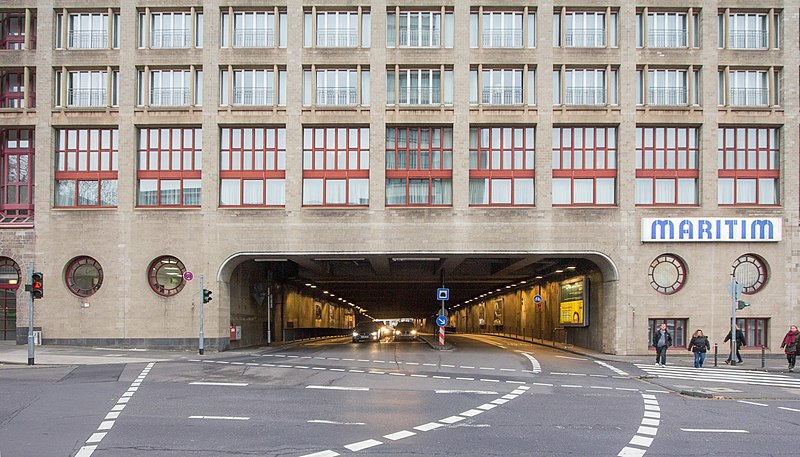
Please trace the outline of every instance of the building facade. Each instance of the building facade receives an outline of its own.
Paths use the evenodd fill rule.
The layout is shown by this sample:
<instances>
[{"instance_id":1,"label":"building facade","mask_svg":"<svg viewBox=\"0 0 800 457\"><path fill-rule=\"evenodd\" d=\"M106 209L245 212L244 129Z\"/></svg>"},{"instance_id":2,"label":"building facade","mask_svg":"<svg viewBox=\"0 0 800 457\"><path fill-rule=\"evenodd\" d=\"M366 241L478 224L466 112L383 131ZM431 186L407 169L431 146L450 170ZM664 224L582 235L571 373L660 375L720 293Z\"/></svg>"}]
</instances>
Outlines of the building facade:
<instances>
[{"instance_id":1,"label":"building facade","mask_svg":"<svg viewBox=\"0 0 800 457\"><path fill-rule=\"evenodd\" d=\"M209 349L230 348L230 324L244 326L246 345L262 342L265 327L258 258L376 253L496 255L527 254L591 260L591 322L574 330L575 342L610 354L646 353L652 327L665 320L684 345L696 327L721 339L730 328L731 297L726 287L735 276L750 306L739 313L750 347L775 350L800 311L799 150L800 11L795 1L613 1L599 6L590 2L470 1L196 1L154 2L18 0L0 5L0 282L3 338L26 342L29 264L45 275L46 296L36 302L35 323L46 343L192 347L199 323L198 272L214 294L203 319ZM287 286L280 292L276 334L288 327L350 327L354 321L352 306L329 300L320 312L299 288ZM537 308L530 288L504 304L520 333L547 335L559 326L557 308ZM481 330L480 314L490 300L460 303L454 322L464 330ZM544 279L545 303L558 302L564 281ZM194 271L193 285L181 274Z\"/></svg>"}]
</instances>

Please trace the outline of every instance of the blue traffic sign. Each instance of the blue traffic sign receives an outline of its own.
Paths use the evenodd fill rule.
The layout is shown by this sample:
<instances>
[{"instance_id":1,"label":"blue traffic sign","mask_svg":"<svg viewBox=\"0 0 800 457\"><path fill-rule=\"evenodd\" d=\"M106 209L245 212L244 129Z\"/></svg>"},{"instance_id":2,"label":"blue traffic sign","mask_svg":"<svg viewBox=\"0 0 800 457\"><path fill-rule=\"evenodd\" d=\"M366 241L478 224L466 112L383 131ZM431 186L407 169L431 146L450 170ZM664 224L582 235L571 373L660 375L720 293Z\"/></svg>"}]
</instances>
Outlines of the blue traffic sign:
<instances>
[{"instance_id":1,"label":"blue traffic sign","mask_svg":"<svg viewBox=\"0 0 800 457\"><path fill-rule=\"evenodd\" d=\"M437 291L437 300L441 300L444 301L449 300L449 289L447 288L438 288Z\"/></svg>"},{"instance_id":2,"label":"blue traffic sign","mask_svg":"<svg viewBox=\"0 0 800 457\"><path fill-rule=\"evenodd\" d=\"M534 303L536 303L537 304L542 302L542 297L539 295L535 295L533 298Z\"/></svg>"},{"instance_id":3,"label":"blue traffic sign","mask_svg":"<svg viewBox=\"0 0 800 457\"><path fill-rule=\"evenodd\" d=\"M446 316L441 316L441 315L436 318L436 324L441 327L445 327L447 324L448 320Z\"/></svg>"}]
</instances>

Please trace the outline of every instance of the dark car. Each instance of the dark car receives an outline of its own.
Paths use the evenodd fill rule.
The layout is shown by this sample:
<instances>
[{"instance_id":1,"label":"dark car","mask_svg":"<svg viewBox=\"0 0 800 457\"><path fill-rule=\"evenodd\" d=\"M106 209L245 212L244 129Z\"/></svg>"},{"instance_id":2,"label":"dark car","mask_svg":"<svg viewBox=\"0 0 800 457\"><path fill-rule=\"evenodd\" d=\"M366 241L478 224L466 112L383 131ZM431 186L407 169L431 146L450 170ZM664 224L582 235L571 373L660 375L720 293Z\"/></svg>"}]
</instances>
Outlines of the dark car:
<instances>
[{"instance_id":1,"label":"dark car","mask_svg":"<svg viewBox=\"0 0 800 457\"><path fill-rule=\"evenodd\" d=\"M405 322L400 322L395 326L394 333L394 340L416 340L418 332L414 323L403 321Z\"/></svg>"},{"instance_id":2,"label":"dark car","mask_svg":"<svg viewBox=\"0 0 800 457\"><path fill-rule=\"evenodd\" d=\"M376 341L380 341L382 334L382 327L379 323L373 322L362 322L357 324L352 333L352 342Z\"/></svg>"}]
</instances>

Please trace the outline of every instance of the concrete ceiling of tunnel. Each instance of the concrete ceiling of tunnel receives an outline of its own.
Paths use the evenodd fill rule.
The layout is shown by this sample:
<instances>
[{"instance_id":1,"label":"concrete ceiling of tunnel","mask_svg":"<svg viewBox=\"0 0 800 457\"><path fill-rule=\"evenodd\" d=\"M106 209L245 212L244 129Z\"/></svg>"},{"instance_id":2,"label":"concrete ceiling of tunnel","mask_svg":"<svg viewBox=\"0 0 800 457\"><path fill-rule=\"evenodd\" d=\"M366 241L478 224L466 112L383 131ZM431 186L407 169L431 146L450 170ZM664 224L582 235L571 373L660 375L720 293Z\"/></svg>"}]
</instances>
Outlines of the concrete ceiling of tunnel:
<instances>
[{"instance_id":1,"label":"concrete ceiling of tunnel","mask_svg":"<svg viewBox=\"0 0 800 457\"><path fill-rule=\"evenodd\" d=\"M451 296L446 306L456 305L490 291L494 292L524 281L528 284L536 282L535 276L545 276L539 283L558 281L599 268L586 258L545 255L522 255L430 254L422 255L400 254L369 254L365 255L301 255L287 256L285 261L298 265L277 265L275 261L267 263L288 273L285 278L302 288L308 283L318 287L308 291L320 294L324 290L347 301L366 309L372 318L425 317L435 314L440 307L436 294L437 288L442 287L442 276ZM560 269L565 273L554 273ZM572 271L566 267L576 267Z\"/></svg>"}]
</instances>

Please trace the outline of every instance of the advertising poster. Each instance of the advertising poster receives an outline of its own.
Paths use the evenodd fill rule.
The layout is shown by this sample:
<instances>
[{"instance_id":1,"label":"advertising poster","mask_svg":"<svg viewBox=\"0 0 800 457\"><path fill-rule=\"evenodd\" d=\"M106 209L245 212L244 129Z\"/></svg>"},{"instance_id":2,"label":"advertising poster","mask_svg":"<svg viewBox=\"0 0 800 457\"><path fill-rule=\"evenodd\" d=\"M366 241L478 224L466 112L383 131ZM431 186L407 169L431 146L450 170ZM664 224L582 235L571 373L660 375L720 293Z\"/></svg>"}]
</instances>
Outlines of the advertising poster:
<instances>
[{"instance_id":1,"label":"advertising poster","mask_svg":"<svg viewBox=\"0 0 800 457\"><path fill-rule=\"evenodd\" d=\"M559 308L559 324L563 326L583 327L588 326L588 318L587 314L588 310L588 282L585 277L579 279L561 283L561 288Z\"/></svg>"}]
</instances>

